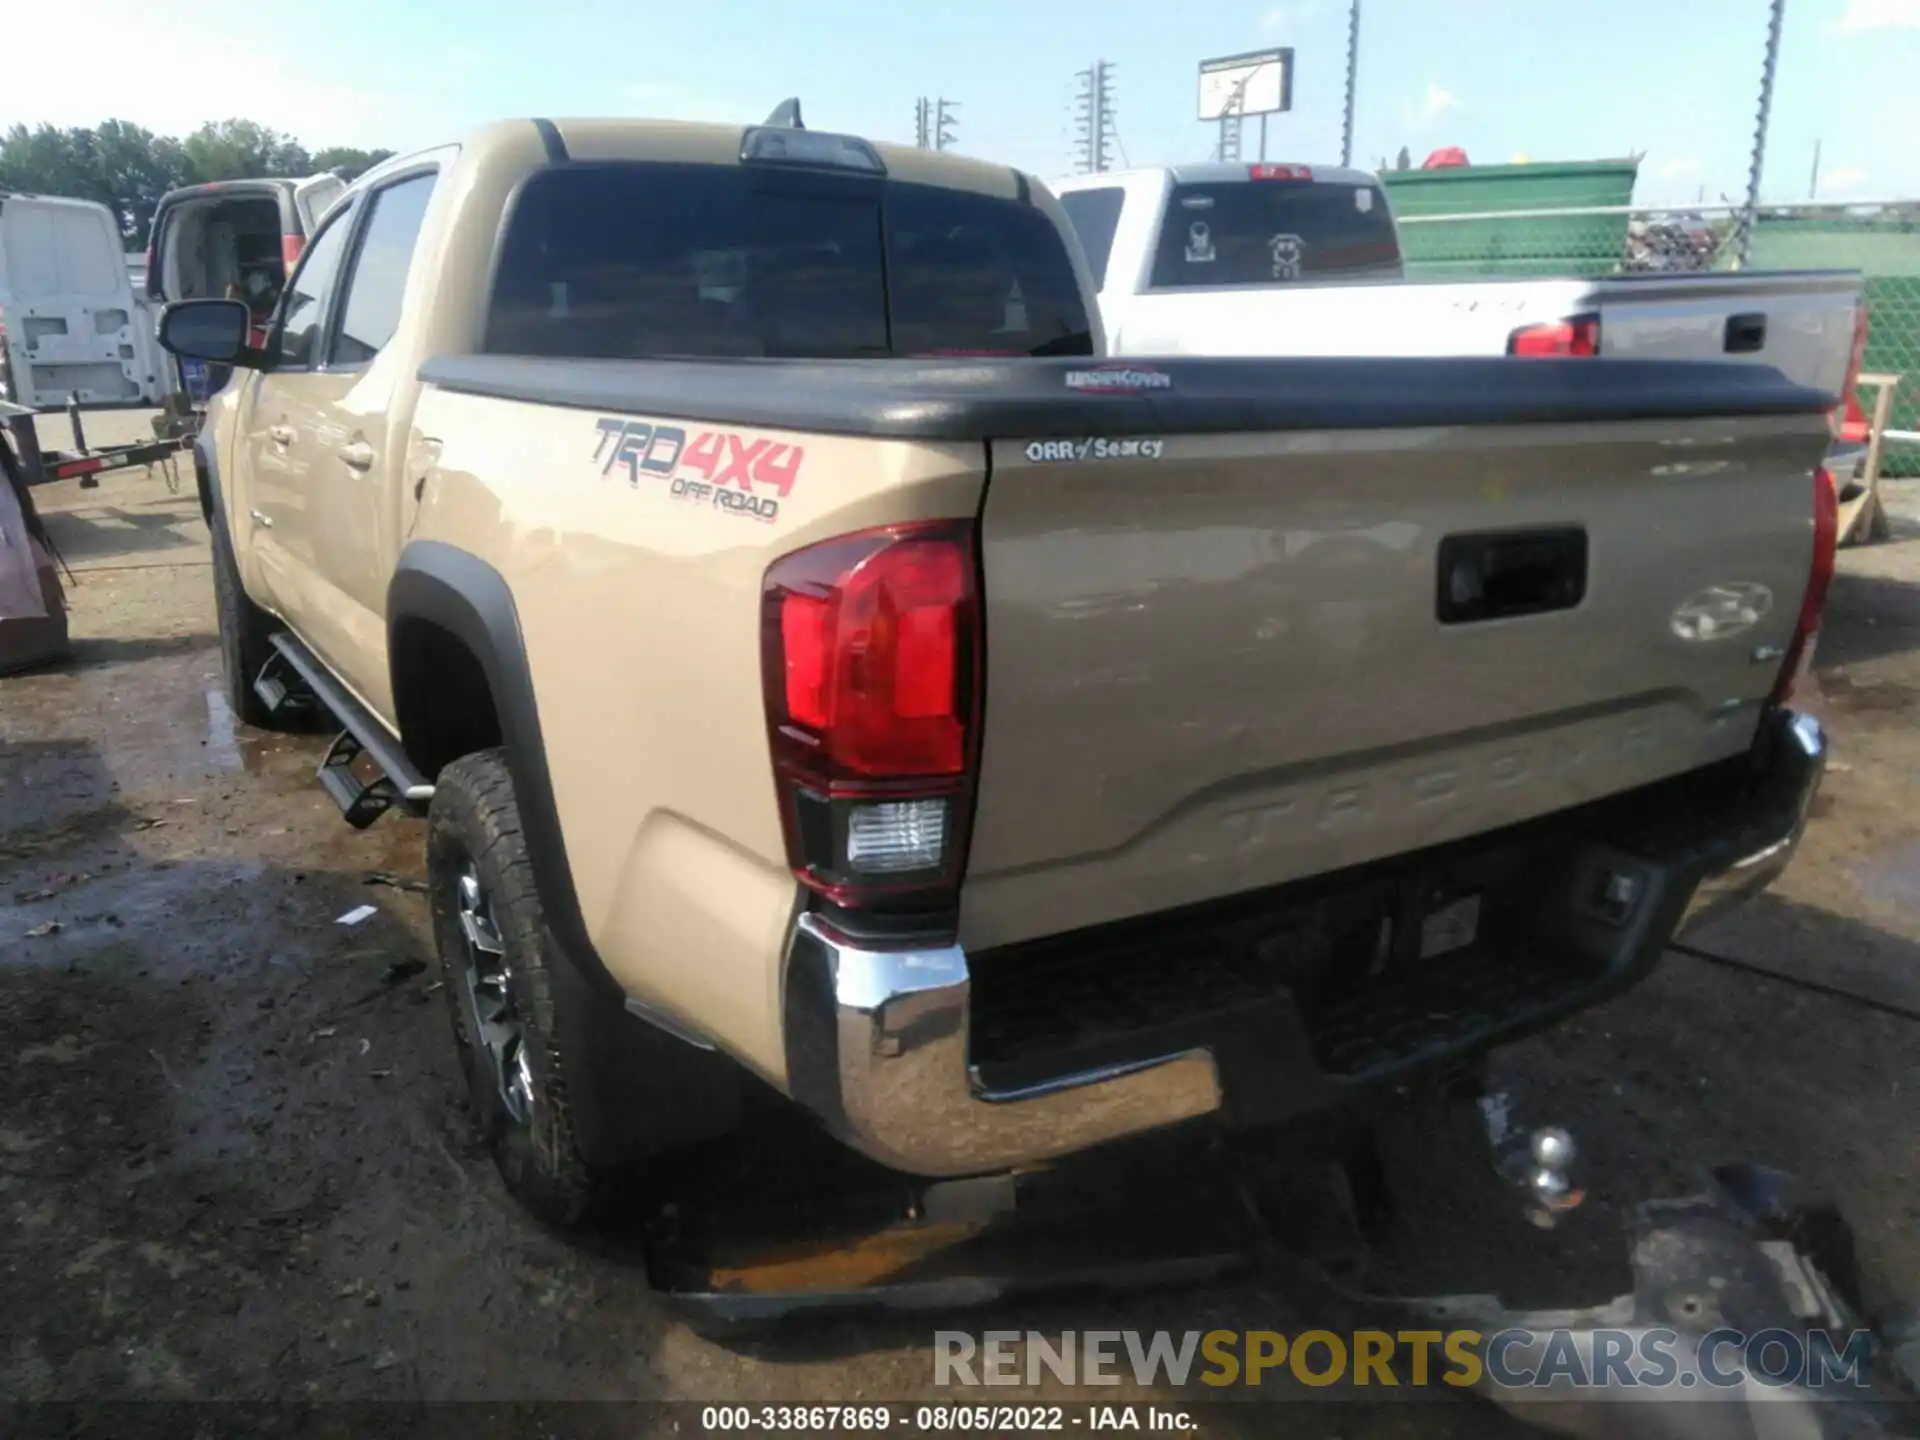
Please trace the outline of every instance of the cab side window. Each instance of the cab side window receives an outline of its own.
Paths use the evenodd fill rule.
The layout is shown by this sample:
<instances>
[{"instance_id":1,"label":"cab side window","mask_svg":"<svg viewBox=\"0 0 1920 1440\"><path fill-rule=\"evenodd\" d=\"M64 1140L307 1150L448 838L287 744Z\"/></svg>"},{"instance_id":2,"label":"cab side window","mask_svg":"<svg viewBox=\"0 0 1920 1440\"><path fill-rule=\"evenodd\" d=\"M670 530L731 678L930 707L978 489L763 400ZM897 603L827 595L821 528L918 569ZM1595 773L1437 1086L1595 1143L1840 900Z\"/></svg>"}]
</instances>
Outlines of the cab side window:
<instances>
[{"instance_id":1,"label":"cab side window","mask_svg":"<svg viewBox=\"0 0 1920 1440\"><path fill-rule=\"evenodd\" d=\"M346 286L342 318L329 363L340 368L368 364L391 339L398 326L405 285L430 198L434 190L437 174L429 173L409 177L374 193L369 201L371 208Z\"/></svg>"},{"instance_id":2,"label":"cab side window","mask_svg":"<svg viewBox=\"0 0 1920 1440\"><path fill-rule=\"evenodd\" d=\"M338 212L308 245L300 267L290 281L282 301L282 319L275 338L275 370L307 370L318 364L329 302L337 287L357 205Z\"/></svg>"}]
</instances>

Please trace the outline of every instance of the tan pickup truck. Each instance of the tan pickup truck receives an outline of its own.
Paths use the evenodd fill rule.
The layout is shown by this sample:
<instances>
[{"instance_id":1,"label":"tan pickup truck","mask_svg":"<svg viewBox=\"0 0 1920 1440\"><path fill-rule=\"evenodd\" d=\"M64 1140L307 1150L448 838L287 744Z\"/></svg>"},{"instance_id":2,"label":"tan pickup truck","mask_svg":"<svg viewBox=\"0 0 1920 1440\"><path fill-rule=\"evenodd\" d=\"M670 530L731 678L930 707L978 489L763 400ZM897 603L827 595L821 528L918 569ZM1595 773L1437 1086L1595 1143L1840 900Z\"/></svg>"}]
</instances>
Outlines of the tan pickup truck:
<instances>
[{"instance_id":1,"label":"tan pickup truck","mask_svg":"<svg viewBox=\"0 0 1920 1440\"><path fill-rule=\"evenodd\" d=\"M381 166L351 186L315 230L263 351L248 348L245 307L210 299L169 307L162 338L174 353L241 368L212 405L198 448L231 701L254 724L326 712L341 730L320 779L356 825L395 805L425 813L436 933L475 1100L514 1193L559 1222L589 1216L608 1176L727 1128L755 1075L872 1157L919 1176L1000 1172L1183 1121L1253 1128L1345 1106L1544 1026L1644 976L1692 903L1766 883L1792 851L1824 760L1820 728L1787 703L1811 649L1832 557L1833 488L1816 478L1833 400L1759 366L1503 359L1107 359L1084 256L1051 193L1016 170L802 129L791 111L759 127L520 119Z\"/></svg>"}]
</instances>

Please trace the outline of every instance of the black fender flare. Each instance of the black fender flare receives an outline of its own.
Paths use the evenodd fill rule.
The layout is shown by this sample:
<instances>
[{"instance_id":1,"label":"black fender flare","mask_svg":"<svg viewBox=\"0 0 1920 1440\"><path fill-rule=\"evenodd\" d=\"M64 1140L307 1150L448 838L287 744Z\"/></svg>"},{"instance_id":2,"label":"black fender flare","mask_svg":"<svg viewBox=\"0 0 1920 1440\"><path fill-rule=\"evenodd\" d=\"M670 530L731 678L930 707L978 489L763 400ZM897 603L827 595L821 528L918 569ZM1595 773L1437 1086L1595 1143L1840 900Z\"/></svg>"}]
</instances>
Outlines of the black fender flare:
<instances>
[{"instance_id":1,"label":"black fender flare","mask_svg":"<svg viewBox=\"0 0 1920 1440\"><path fill-rule=\"evenodd\" d=\"M217 448L212 438L203 427L193 440L194 466L198 496L204 520L211 529L216 522L216 516L224 516L224 505L219 478Z\"/></svg>"},{"instance_id":2,"label":"black fender flare","mask_svg":"<svg viewBox=\"0 0 1920 1440\"><path fill-rule=\"evenodd\" d=\"M730 1129L738 1113L741 1079L737 1063L717 1051L701 1049L626 1012L624 990L608 971L586 929L569 865L548 767L525 644L511 590L496 568L470 553L442 541L418 540L406 544L387 589L387 619L390 665L400 630L410 621L429 622L454 636L478 661L490 690L546 928L561 1040L571 1054L584 1057L586 1074L569 1074L570 1100L582 1149L590 1163L616 1165Z\"/></svg>"},{"instance_id":3,"label":"black fender flare","mask_svg":"<svg viewBox=\"0 0 1920 1440\"><path fill-rule=\"evenodd\" d=\"M387 589L387 622L390 665L399 652L399 633L410 620L432 623L457 638L479 662L492 696L543 909L550 927L569 955L588 962L610 989L619 990L596 956L585 927L566 854L542 740L536 698L512 592L497 570L475 555L443 542L420 539L405 545ZM396 696L400 692L402 676L396 670L391 677Z\"/></svg>"}]
</instances>

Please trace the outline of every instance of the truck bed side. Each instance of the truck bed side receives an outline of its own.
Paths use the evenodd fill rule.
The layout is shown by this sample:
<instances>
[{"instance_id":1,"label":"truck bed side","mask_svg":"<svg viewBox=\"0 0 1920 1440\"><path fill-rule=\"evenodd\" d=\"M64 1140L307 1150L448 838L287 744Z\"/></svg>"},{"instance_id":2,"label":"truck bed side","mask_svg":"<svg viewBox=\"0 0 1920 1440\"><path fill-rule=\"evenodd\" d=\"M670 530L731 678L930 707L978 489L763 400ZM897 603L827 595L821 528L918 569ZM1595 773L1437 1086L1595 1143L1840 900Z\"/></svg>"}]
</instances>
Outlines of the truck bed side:
<instances>
[{"instance_id":1,"label":"truck bed side","mask_svg":"<svg viewBox=\"0 0 1920 1440\"><path fill-rule=\"evenodd\" d=\"M774 797L762 697L759 585L768 563L783 551L830 536L902 519L971 518L979 508L986 460L979 443L929 445L825 435L730 418L726 404L667 405L661 365L652 385L627 385L583 406L559 406L424 387L416 424L443 444L425 485L408 546L435 541L476 557L504 578L538 702L539 747L549 776L566 862L588 936L626 992L670 1015L691 1016L731 1053L774 1079L783 1073L778 954L796 900ZM797 467L784 494L776 483L717 483L688 464L663 476L653 438L679 430L684 454L710 436L721 457L782 445ZM448 365L537 371L537 362L472 360ZM554 362L545 373L591 374L593 362Z\"/></svg>"}]
</instances>

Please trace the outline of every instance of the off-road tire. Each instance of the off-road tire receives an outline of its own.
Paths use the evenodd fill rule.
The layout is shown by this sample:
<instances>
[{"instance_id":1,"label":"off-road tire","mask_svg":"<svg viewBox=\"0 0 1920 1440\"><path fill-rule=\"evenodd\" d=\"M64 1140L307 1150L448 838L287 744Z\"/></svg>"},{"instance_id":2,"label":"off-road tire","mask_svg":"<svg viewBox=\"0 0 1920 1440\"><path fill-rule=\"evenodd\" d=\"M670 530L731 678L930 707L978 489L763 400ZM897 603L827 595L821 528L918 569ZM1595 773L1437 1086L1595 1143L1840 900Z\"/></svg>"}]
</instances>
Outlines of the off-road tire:
<instances>
[{"instance_id":1,"label":"off-road tire","mask_svg":"<svg viewBox=\"0 0 1920 1440\"><path fill-rule=\"evenodd\" d=\"M428 873L436 946L455 1037L478 1130L510 1193L541 1220L561 1228L581 1228L597 1217L613 1177L595 1170L582 1157L569 1100L568 1076L578 1060L561 1049L555 981L543 934L545 928L511 777L502 750L492 749L464 756L440 771L428 817ZM532 1080L530 1119L515 1118L501 1095L491 1055L475 1036L466 975L469 953L459 910L459 879L468 860L478 874L504 954L508 983Z\"/></svg>"},{"instance_id":2,"label":"off-road tire","mask_svg":"<svg viewBox=\"0 0 1920 1440\"><path fill-rule=\"evenodd\" d=\"M272 653L269 639L273 628L272 618L246 596L223 521L217 514L212 525L210 543L218 628L225 685L225 697L236 719L245 725L268 729L287 728L278 723L252 685Z\"/></svg>"}]
</instances>

